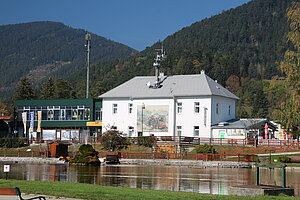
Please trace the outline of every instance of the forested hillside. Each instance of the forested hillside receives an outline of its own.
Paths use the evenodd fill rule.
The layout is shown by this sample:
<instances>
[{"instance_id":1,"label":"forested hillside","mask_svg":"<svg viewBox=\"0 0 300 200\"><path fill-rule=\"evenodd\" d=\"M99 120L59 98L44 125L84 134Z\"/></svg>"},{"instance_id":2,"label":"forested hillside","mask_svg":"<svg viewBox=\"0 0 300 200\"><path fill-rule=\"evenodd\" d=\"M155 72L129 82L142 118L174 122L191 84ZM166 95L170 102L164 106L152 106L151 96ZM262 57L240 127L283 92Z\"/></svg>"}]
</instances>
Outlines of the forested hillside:
<instances>
[{"instance_id":1,"label":"forested hillside","mask_svg":"<svg viewBox=\"0 0 300 200\"><path fill-rule=\"evenodd\" d=\"M36 85L45 81L49 76L56 77L67 78L73 73L85 67L85 37L86 31L69 27L61 23L53 22L34 22L30 23L25 23L21 24L0 26L0 69L2 73L0 75L0 97L6 96L10 96L14 88L16 83L23 76L27 76ZM123 59L136 53L136 50L124 45L112 41L96 35L92 34L91 63L96 63L111 61L117 59Z\"/></svg>"},{"instance_id":2,"label":"forested hillside","mask_svg":"<svg viewBox=\"0 0 300 200\"><path fill-rule=\"evenodd\" d=\"M239 117L266 117L270 116L275 106L274 102L271 97L274 96L274 91L270 88L282 87L280 80L283 75L278 68L280 62L283 58L284 53L292 45L288 45L286 36L289 30L289 23L286 16L286 12L292 0L254 0L237 8L226 11L220 14L193 24L181 30L166 38L163 42L168 57L162 65L162 71L169 75L178 74L189 74L198 73L203 69L210 76L223 85L229 88L241 98L238 109L238 113ZM102 64L93 67L92 74L93 93L95 97L112 88L137 75L154 75L153 60L156 54L155 49L161 48L162 42L159 42L148 48L138 54L123 61ZM84 75L84 71L77 75L76 81L80 76L83 81ZM273 82L267 81L273 78ZM283 95L275 93L275 96Z\"/></svg>"}]
</instances>

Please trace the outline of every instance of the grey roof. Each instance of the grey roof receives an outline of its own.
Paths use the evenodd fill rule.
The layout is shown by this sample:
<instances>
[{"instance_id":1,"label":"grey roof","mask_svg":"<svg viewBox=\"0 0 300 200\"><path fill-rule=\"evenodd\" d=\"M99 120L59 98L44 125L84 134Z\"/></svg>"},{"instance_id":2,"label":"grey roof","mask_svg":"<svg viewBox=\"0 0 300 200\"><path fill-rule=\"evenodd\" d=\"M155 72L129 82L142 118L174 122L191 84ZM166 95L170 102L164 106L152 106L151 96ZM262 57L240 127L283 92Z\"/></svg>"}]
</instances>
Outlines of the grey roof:
<instances>
[{"instance_id":1,"label":"grey roof","mask_svg":"<svg viewBox=\"0 0 300 200\"><path fill-rule=\"evenodd\" d=\"M218 129L258 129L262 127L264 127L265 123L267 123L271 129L276 129L277 127L268 120L266 119L259 119L251 118L249 119L234 119L227 121L227 125L221 126L220 126L217 124L212 126L211 128ZM223 123L225 122L220 122Z\"/></svg>"},{"instance_id":2,"label":"grey roof","mask_svg":"<svg viewBox=\"0 0 300 200\"><path fill-rule=\"evenodd\" d=\"M147 83L155 84L156 76L141 76L135 77L128 81L105 93L99 96L101 98L170 98L174 96L186 97L191 96L209 96L213 95L225 97L235 99L240 99L222 86L203 73L199 74L191 75L181 75L169 76L161 83L162 87L156 89L147 87Z\"/></svg>"}]
</instances>

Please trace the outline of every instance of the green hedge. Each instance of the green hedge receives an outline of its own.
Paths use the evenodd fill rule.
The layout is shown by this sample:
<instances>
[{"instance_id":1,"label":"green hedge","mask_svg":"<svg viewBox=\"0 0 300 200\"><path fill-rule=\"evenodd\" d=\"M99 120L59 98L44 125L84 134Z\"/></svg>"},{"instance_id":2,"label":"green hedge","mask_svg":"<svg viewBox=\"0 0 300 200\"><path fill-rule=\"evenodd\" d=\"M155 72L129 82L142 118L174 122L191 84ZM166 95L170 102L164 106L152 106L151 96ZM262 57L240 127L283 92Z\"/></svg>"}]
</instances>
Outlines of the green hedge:
<instances>
[{"instance_id":1,"label":"green hedge","mask_svg":"<svg viewBox=\"0 0 300 200\"><path fill-rule=\"evenodd\" d=\"M17 148L27 146L27 139L25 138L10 138L4 137L6 138L0 138L0 147L3 148Z\"/></svg>"}]
</instances>

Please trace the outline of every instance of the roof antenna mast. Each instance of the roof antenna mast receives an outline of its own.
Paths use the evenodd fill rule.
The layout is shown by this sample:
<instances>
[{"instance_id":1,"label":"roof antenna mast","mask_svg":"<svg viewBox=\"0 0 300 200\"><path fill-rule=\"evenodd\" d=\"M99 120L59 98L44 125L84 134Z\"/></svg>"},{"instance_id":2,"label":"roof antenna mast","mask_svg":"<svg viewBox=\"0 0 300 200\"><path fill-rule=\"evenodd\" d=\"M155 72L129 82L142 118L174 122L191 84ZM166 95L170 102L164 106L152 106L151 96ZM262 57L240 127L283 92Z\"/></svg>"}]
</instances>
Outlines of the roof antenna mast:
<instances>
[{"instance_id":1,"label":"roof antenna mast","mask_svg":"<svg viewBox=\"0 0 300 200\"><path fill-rule=\"evenodd\" d=\"M162 45L161 49L155 49L156 53L157 51L156 59L155 57L153 65L155 68L156 83L157 85L160 81L159 74L159 70L161 61L163 61L166 57L166 55L163 48L163 42Z\"/></svg>"}]
</instances>

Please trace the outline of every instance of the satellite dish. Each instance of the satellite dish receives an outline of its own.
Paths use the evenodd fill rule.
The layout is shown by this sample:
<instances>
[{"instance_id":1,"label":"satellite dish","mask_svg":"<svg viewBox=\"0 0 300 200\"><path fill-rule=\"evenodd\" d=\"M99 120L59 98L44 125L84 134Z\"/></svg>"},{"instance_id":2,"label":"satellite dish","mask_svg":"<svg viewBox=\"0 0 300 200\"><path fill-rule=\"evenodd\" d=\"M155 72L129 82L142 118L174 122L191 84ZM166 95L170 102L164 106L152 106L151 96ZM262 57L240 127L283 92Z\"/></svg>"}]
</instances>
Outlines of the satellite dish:
<instances>
[{"instance_id":1,"label":"satellite dish","mask_svg":"<svg viewBox=\"0 0 300 200\"><path fill-rule=\"evenodd\" d=\"M149 87L151 86L150 80L149 83L148 81L146 85Z\"/></svg>"}]
</instances>

